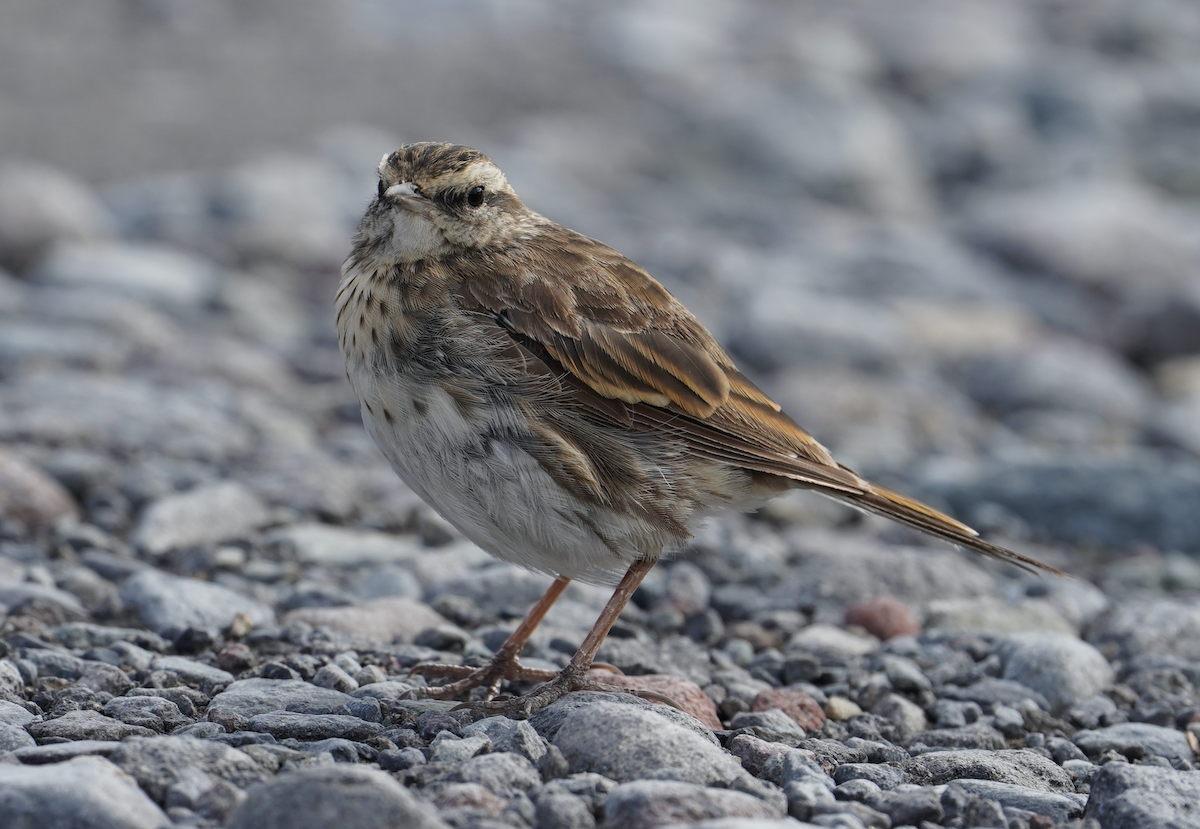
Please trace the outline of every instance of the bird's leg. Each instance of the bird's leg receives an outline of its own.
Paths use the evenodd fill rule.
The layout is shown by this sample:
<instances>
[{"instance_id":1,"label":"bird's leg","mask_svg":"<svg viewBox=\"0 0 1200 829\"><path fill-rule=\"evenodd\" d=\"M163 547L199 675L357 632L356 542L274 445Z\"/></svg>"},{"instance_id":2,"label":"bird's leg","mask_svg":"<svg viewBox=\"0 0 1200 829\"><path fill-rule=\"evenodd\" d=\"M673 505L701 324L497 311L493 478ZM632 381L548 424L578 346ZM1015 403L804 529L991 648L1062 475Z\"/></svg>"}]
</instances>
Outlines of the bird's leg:
<instances>
[{"instance_id":1,"label":"bird's leg","mask_svg":"<svg viewBox=\"0 0 1200 829\"><path fill-rule=\"evenodd\" d=\"M508 700L483 703L480 707L485 711L517 718L526 718L570 692L577 690L625 691L628 690L606 685L586 679L586 675L602 642L642 581L654 565L655 560L638 560L631 565L602 611L599 617L566 667L551 679L524 696ZM653 698L670 702L658 694L648 694Z\"/></svg>"},{"instance_id":2,"label":"bird's leg","mask_svg":"<svg viewBox=\"0 0 1200 829\"><path fill-rule=\"evenodd\" d=\"M480 668L471 668L463 666L432 664L419 664L410 671L409 676L419 674L429 677L450 677L457 681L423 690L423 697L439 699L452 699L476 687L486 686L488 701L494 697L503 681L547 681L558 675L554 671L526 668L519 663L518 657L531 635L571 581L561 575L552 584L501 646L488 664Z\"/></svg>"}]
</instances>

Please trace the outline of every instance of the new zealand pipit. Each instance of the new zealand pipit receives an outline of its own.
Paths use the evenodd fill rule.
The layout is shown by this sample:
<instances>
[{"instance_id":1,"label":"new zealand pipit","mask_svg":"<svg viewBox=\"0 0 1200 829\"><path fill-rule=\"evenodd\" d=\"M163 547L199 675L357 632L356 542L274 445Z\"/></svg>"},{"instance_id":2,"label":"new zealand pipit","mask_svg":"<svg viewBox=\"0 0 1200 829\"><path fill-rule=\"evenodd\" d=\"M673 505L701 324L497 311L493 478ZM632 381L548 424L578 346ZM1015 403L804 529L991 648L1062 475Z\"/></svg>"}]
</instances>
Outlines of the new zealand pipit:
<instances>
[{"instance_id":1,"label":"new zealand pipit","mask_svg":"<svg viewBox=\"0 0 1200 829\"><path fill-rule=\"evenodd\" d=\"M378 195L361 221L336 297L339 341L368 432L399 476L464 535L497 558L558 577L489 665L477 670L436 668L429 672L458 679L429 692L445 699L486 684L490 701L504 679L545 681L528 696L491 706L500 712L526 714L573 689L594 686L583 678L616 616L664 550L682 546L700 520L723 510L748 510L793 487L810 489L991 557L1057 572L1030 558L980 539L974 530L927 506L867 481L839 463L746 377L694 316L647 273L613 249L537 215L520 201L499 169L480 152L458 145L422 143L406 145L380 161ZM570 579L609 583L620 576L616 591L569 665L560 674L526 669L516 660L525 642Z\"/></svg>"}]
</instances>

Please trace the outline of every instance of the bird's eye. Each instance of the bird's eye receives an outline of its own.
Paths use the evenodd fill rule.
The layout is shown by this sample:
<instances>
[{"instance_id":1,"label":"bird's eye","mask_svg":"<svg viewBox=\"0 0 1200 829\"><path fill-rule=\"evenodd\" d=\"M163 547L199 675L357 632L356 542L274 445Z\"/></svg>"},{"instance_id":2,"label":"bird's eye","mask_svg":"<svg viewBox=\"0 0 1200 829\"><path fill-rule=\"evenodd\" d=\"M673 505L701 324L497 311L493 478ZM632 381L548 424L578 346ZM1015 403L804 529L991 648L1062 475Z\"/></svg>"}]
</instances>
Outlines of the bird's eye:
<instances>
[{"instance_id":1,"label":"bird's eye","mask_svg":"<svg viewBox=\"0 0 1200 829\"><path fill-rule=\"evenodd\" d=\"M467 193L467 203L472 207L477 207L482 204L485 190L483 186L475 186Z\"/></svg>"},{"instance_id":2,"label":"bird's eye","mask_svg":"<svg viewBox=\"0 0 1200 829\"><path fill-rule=\"evenodd\" d=\"M379 198L383 198L387 189L383 180L382 179L378 181L377 189L377 193Z\"/></svg>"}]
</instances>

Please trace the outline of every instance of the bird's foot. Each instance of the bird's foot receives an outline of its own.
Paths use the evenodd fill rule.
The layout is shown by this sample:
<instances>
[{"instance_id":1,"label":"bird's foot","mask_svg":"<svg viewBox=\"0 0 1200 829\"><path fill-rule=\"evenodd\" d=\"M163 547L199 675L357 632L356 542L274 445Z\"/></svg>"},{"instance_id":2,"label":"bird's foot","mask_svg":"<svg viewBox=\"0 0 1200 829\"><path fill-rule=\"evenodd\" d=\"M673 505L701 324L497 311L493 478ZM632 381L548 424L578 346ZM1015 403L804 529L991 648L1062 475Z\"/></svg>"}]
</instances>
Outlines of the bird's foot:
<instances>
[{"instance_id":1,"label":"bird's foot","mask_svg":"<svg viewBox=\"0 0 1200 829\"><path fill-rule=\"evenodd\" d=\"M666 704L679 710L683 710L676 702L665 695L649 690L623 688L596 681L585 676L590 669L571 664L526 695L505 699L461 704L454 709L471 710L491 716L500 715L515 719L526 719L569 693L576 691L594 691L616 693L629 693L647 700ZM621 674L619 670L603 663L596 663L590 668L603 668Z\"/></svg>"},{"instance_id":2,"label":"bird's foot","mask_svg":"<svg viewBox=\"0 0 1200 829\"><path fill-rule=\"evenodd\" d=\"M523 667L515 655L501 654L496 655L487 665L477 668L464 666L433 663L419 664L410 670L409 676L420 675L430 679L452 679L448 684L429 687L421 690L421 697L446 700L454 699L478 687L485 687L485 700L492 700L497 694L502 682L546 682L555 678L559 674L552 670Z\"/></svg>"}]
</instances>

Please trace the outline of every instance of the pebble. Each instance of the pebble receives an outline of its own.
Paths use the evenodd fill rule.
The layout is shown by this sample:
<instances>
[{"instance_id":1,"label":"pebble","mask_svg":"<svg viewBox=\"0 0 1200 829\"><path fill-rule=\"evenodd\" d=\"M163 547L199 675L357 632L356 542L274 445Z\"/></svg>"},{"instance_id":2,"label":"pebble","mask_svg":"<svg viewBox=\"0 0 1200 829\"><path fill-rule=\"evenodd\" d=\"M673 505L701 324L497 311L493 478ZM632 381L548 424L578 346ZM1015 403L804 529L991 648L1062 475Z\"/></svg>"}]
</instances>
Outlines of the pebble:
<instances>
[{"instance_id":1,"label":"pebble","mask_svg":"<svg viewBox=\"0 0 1200 829\"><path fill-rule=\"evenodd\" d=\"M1185 733L1174 729L1146 723L1120 723L1097 730L1080 730L1072 736L1073 742L1089 757L1095 759L1110 751L1114 751L1128 756L1135 752L1146 755L1154 755L1168 759L1192 763L1196 761L1196 754L1192 749Z\"/></svg>"},{"instance_id":2,"label":"pebble","mask_svg":"<svg viewBox=\"0 0 1200 829\"><path fill-rule=\"evenodd\" d=\"M104 708L105 715L130 725L141 726L160 733L169 733L178 727L192 723L193 720L183 715L178 706L172 701L158 697L142 696L138 697L117 697L109 701Z\"/></svg>"},{"instance_id":3,"label":"pebble","mask_svg":"<svg viewBox=\"0 0 1200 829\"><path fill-rule=\"evenodd\" d=\"M806 692L790 689L768 689L758 693L751 705L751 712L757 712L778 709L807 731L820 731L826 720L826 715L817 701Z\"/></svg>"},{"instance_id":4,"label":"pebble","mask_svg":"<svg viewBox=\"0 0 1200 829\"><path fill-rule=\"evenodd\" d=\"M589 673L589 679L624 689L649 691L666 696L679 705L682 710L695 718L709 728L718 729L722 727L716 706L697 684L678 676L654 674L631 676L616 675L606 670L596 670Z\"/></svg>"},{"instance_id":5,"label":"pebble","mask_svg":"<svg viewBox=\"0 0 1200 829\"><path fill-rule=\"evenodd\" d=\"M1003 749L987 751L975 749L930 752L914 757L910 762L928 772L935 786L963 778L996 781L1054 793L1074 793L1074 785L1069 775L1052 761L1032 751Z\"/></svg>"},{"instance_id":6,"label":"pebble","mask_svg":"<svg viewBox=\"0 0 1200 829\"><path fill-rule=\"evenodd\" d=\"M846 611L845 624L861 626L869 633L883 641L889 640L897 636L916 636L922 632L921 623L911 609L890 596L879 596L866 603L851 605Z\"/></svg>"},{"instance_id":7,"label":"pebble","mask_svg":"<svg viewBox=\"0 0 1200 829\"><path fill-rule=\"evenodd\" d=\"M287 711L304 714L347 714L356 699L341 692L322 688L300 680L278 680L257 678L233 681L212 698L205 716L210 722L222 717L243 718L247 719L259 714Z\"/></svg>"},{"instance_id":8,"label":"pebble","mask_svg":"<svg viewBox=\"0 0 1200 829\"><path fill-rule=\"evenodd\" d=\"M1102 826L1118 829L1166 829L1170 827L1192 825L1196 819L1197 805L1200 801L1200 780L1194 772L1182 772L1160 767L1132 765L1114 762L1105 764L1092 778L1089 797L1084 817L1098 822Z\"/></svg>"},{"instance_id":9,"label":"pebble","mask_svg":"<svg viewBox=\"0 0 1200 829\"><path fill-rule=\"evenodd\" d=\"M969 779L957 779L954 784L969 793L999 803L1007 812L1014 809L1050 817L1056 826L1082 817L1086 798L1082 796L1069 793L1050 793L1036 788L991 780Z\"/></svg>"},{"instance_id":10,"label":"pebble","mask_svg":"<svg viewBox=\"0 0 1200 829\"><path fill-rule=\"evenodd\" d=\"M214 544L244 538L271 521L271 512L244 484L233 481L198 486L184 493L167 495L154 501L144 511L131 537L131 543L153 555L161 555L172 550Z\"/></svg>"},{"instance_id":11,"label":"pebble","mask_svg":"<svg viewBox=\"0 0 1200 829\"><path fill-rule=\"evenodd\" d=\"M71 710L54 719L28 724L27 731L37 740L57 739L78 740L107 740L120 741L132 736L155 736L155 731L142 726L130 725L92 710Z\"/></svg>"},{"instance_id":12,"label":"pebble","mask_svg":"<svg viewBox=\"0 0 1200 829\"><path fill-rule=\"evenodd\" d=\"M59 521L79 518L79 509L70 493L54 479L37 467L0 447L0 516L18 521L29 533L47 530Z\"/></svg>"},{"instance_id":13,"label":"pebble","mask_svg":"<svg viewBox=\"0 0 1200 829\"><path fill-rule=\"evenodd\" d=\"M143 622L155 632L171 640L188 628L224 630L240 616L244 616L251 625L275 621L273 611L261 603L220 585L193 579L167 575L153 570L145 570L134 575L126 581L121 590L122 599L136 611Z\"/></svg>"},{"instance_id":14,"label":"pebble","mask_svg":"<svg viewBox=\"0 0 1200 829\"><path fill-rule=\"evenodd\" d=\"M95 289L124 295L178 309L194 308L212 298L216 290L218 274L213 264L199 257L186 254L176 249L158 245L96 241L67 243L56 246L37 268L35 278L42 282L78 290Z\"/></svg>"},{"instance_id":15,"label":"pebble","mask_svg":"<svg viewBox=\"0 0 1200 829\"><path fill-rule=\"evenodd\" d=\"M613 825L635 829L646 829L673 824L692 824L698 821L716 818L752 818L775 819L783 816L762 800L741 792L711 788L680 782L656 780L625 783L613 790L604 801L605 822Z\"/></svg>"},{"instance_id":16,"label":"pebble","mask_svg":"<svg viewBox=\"0 0 1200 829\"><path fill-rule=\"evenodd\" d=\"M747 774L736 760L692 731L663 719L652 710L607 702L599 702L568 712L549 739L562 753L572 773L594 772L620 782L640 780L652 774L658 780L673 780L701 785L717 784L765 797L760 784ZM616 742L626 748L618 754L609 749Z\"/></svg>"},{"instance_id":17,"label":"pebble","mask_svg":"<svg viewBox=\"0 0 1200 829\"><path fill-rule=\"evenodd\" d=\"M384 825L405 826L414 829L447 829L447 825L386 773L359 766L338 765L300 769L249 791L247 799L235 808L225 824L228 829L325 829L334 823L345 829L367 829Z\"/></svg>"},{"instance_id":18,"label":"pebble","mask_svg":"<svg viewBox=\"0 0 1200 829\"><path fill-rule=\"evenodd\" d=\"M1091 698L1110 686L1114 679L1113 670L1102 654L1092 646L1073 637L1057 634L1035 634L1013 635L1000 644L998 651L1004 663L1004 678L1019 683L1042 694L1050 704L1049 712L1057 714L1084 700Z\"/></svg>"},{"instance_id":19,"label":"pebble","mask_svg":"<svg viewBox=\"0 0 1200 829\"><path fill-rule=\"evenodd\" d=\"M167 816L138 786L134 781L106 759L98 757L79 757L66 762L35 766L0 764L0 788L6 793L0 799L0 826L93 826L108 829L158 829L169 824Z\"/></svg>"},{"instance_id":20,"label":"pebble","mask_svg":"<svg viewBox=\"0 0 1200 829\"><path fill-rule=\"evenodd\" d=\"M180 775L192 770L202 771L211 778L225 780L243 789L268 778L261 768L249 755L216 741L174 736L164 737L159 736L148 739L133 738L123 741L118 749L108 756L112 762L137 780L142 789L155 801L165 805L168 792Z\"/></svg>"},{"instance_id":21,"label":"pebble","mask_svg":"<svg viewBox=\"0 0 1200 829\"><path fill-rule=\"evenodd\" d=\"M288 611L282 619L284 624L304 622L315 627L324 627L339 632L357 635L380 643L411 642L423 631L446 623L444 617L422 602L400 597L390 597L361 602L352 606L320 608L305 608Z\"/></svg>"}]
</instances>

